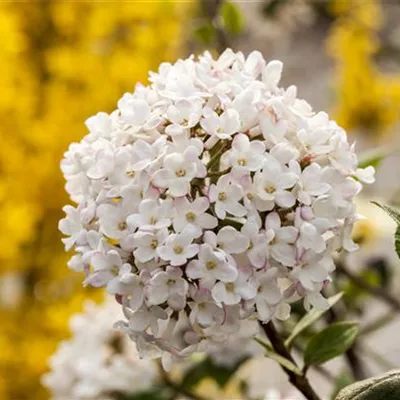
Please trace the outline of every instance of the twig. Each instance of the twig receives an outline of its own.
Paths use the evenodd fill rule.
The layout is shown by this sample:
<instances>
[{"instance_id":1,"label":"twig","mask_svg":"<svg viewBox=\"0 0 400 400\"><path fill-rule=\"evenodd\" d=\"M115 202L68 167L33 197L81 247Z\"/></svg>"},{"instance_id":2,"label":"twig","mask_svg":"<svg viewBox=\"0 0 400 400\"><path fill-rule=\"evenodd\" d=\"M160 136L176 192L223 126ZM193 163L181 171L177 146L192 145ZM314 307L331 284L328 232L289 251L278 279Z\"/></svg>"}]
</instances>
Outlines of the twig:
<instances>
[{"instance_id":1,"label":"twig","mask_svg":"<svg viewBox=\"0 0 400 400\"><path fill-rule=\"evenodd\" d=\"M312 368L319 373L323 377L331 383L335 381L335 376L328 370L321 365L313 365ZM293 348L297 351L300 352L304 351L304 348L303 348L296 343L292 343Z\"/></svg>"},{"instance_id":2,"label":"twig","mask_svg":"<svg viewBox=\"0 0 400 400\"><path fill-rule=\"evenodd\" d=\"M207 174L207 177L219 177L226 174L230 172L231 168L230 167L222 171L210 172Z\"/></svg>"},{"instance_id":3,"label":"twig","mask_svg":"<svg viewBox=\"0 0 400 400\"><path fill-rule=\"evenodd\" d=\"M281 365L282 368L288 376L291 383L309 400L320 400L319 396L315 392L308 381L306 377L304 371L301 376L293 372ZM296 364L293 358L287 348L285 347L284 342L279 334L276 330L271 320L268 324L263 324L262 326L266 335L270 341L274 349L278 354L287 359L293 363Z\"/></svg>"},{"instance_id":4,"label":"twig","mask_svg":"<svg viewBox=\"0 0 400 400\"><path fill-rule=\"evenodd\" d=\"M209 400L205 397L204 397L192 392L186 388L172 381L169 375L164 369L160 361L157 362L157 363L160 375L165 385L172 389L176 394L179 394L186 397L187 399L192 400Z\"/></svg>"},{"instance_id":5,"label":"twig","mask_svg":"<svg viewBox=\"0 0 400 400\"><path fill-rule=\"evenodd\" d=\"M366 281L362 278L354 274L343 266L341 263L337 263L336 270L351 280L354 284L390 305L396 311L400 312L400 301L385 290L379 287L372 285Z\"/></svg>"}]
</instances>

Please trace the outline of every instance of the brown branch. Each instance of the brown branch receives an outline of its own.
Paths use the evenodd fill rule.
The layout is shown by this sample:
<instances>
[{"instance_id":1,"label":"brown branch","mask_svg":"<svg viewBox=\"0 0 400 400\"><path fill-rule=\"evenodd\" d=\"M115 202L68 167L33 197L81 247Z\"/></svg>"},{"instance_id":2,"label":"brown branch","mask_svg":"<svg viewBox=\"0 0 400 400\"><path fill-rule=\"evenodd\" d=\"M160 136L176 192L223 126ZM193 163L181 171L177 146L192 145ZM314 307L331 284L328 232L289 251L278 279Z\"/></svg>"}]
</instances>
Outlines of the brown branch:
<instances>
[{"instance_id":1,"label":"brown branch","mask_svg":"<svg viewBox=\"0 0 400 400\"><path fill-rule=\"evenodd\" d=\"M337 271L348 278L357 286L373 295L379 299L385 302L392 307L396 311L400 312L400 301L389 293L383 288L372 285L368 282L362 278L354 274L345 267L341 263L337 263L336 268Z\"/></svg>"},{"instance_id":2,"label":"brown branch","mask_svg":"<svg viewBox=\"0 0 400 400\"><path fill-rule=\"evenodd\" d=\"M282 368L288 376L291 383L309 400L320 400L320 398L311 386L308 380L305 375L305 371L304 370L301 376L291 371L283 366L281 366ZM276 330L271 320L268 324L263 324L262 326L266 335L270 341L274 349L278 354L292 362L294 364L296 364L288 349L284 346L284 341Z\"/></svg>"}]
</instances>

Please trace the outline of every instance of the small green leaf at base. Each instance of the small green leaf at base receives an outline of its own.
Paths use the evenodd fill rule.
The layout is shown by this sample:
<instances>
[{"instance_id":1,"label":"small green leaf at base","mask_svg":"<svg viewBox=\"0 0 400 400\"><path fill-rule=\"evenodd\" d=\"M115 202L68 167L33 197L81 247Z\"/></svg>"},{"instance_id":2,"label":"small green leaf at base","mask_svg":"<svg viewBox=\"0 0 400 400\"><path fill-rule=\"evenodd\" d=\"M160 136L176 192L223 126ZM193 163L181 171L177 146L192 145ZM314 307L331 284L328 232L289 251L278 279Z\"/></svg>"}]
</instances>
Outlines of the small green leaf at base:
<instances>
[{"instance_id":1,"label":"small green leaf at base","mask_svg":"<svg viewBox=\"0 0 400 400\"><path fill-rule=\"evenodd\" d=\"M323 315L327 310L321 310L313 309L302 318L295 326L291 334L285 342L285 346L289 348L292 344L293 340L302 332L311 325ZM344 294L341 292L329 298L328 302L331 307L339 301Z\"/></svg>"},{"instance_id":2,"label":"small green leaf at base","mask_svg":"<svg viewBox=\"0 0 400 400\"><path fill-rule=\"evenodd\" d=\"M300 369L292 362L286 358L276 353L271 346L262 339L258 337L254 337L255 341L261 345L266 351L266 356L277 362L286 369L291 371L298 375L302 375L302 373Z\"/></svg>"},{"instance_id":3,"label":"small green leaf at base","mask_svg":"<svg viewBox=\"0 0 400 400\"><path fill-rule=\"evenodd\" d=\"M399 400L400 396L400 370L395 370L384 375L357 382L342 389L334 400Z\"/></svg>"},{"instance_id":4,"label":"small green leaf at base","mask_svg":"<svg viewBox=\"0 0 400 400\"><path fill-rule=\"evenodd\" d=\"M304 357L304 362L306 366L321 364L342 354L350 348L356 338L359 331L358 323L349 321L344 322L339 322L331 325L326 328L311 338L305 350Z\"/></svg>"},{"instance_id":5,"label":"small green leaf at base","mask_svg":"<svg viewBox=\"0 0 400 400\"><path fill-rule=\"evenodd\" d=\"M380 203L375 201L372 201L372 203L384 210L395 222L397 224L397 228L395 232L394 239L395 249L398 256L400 259L400 212L397 210L389 206Z\"/></svg>"}]
</instances>

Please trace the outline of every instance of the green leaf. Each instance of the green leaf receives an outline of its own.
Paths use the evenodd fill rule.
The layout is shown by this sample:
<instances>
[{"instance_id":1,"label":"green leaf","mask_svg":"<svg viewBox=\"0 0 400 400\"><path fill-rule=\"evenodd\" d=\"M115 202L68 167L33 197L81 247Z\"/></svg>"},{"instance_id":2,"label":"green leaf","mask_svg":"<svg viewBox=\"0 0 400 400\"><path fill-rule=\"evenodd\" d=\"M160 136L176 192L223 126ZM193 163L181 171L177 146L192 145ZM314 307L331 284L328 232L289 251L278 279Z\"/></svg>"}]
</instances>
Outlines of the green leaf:
<instances>
[{"instance_id":1,"label":"green leaf","mask_svg":"<svg viewBox=\"0 0 400 400\"><path fill-rule=\"evenodd\" d=\"M292 362L286 358L276 353L271 346L262 339L258 337L254 337L255 341L261 345L266 351L266 356L274 360L287 369L293 372L298 375L302 374L301 370Z\"/></svg>"},{"instance_id":2,"label":"green leaf","mask_svg":"<svg viewBox=\"0 0 400 400\"><path fill-rule=\"evenodd\" d=\"M305 350L304 357L304 361L306 365L321 364L342 354L350 348L356 338L359 331L358 323L349 321L332 324L311 338Z\"/></svg>"},{"instance_id":3,"label":"green leaf","mask_svg":"<svg viewBox=\"0 0 400 400\"><path fill-rule=\"evenodd\" d=\"M398 226L395 232L394 239L395 249L398 256L400 259L400 212L397 210L389 206L380 203L375 201L371 202L376 205L382 209L395 221Z\"/></svg>"},{"instance_id":4,"label":"green leaf","mask_svg":"<svg viewBox=\"0 0 400 400\"><path fill-rule=\"evenodd\" d=\"M370 202L373 204L374 204L379 207L383 210L395 221L397 225L400 225L400 212L394 208L383 204L379 202L375 201Z\"/></svg>"},{"instance_id":5,"label":"green leaf","mask_svg":"<svg viewBox=\"0 0 400 400\"><path fill-rule=\"evenodd\" d=\"M334 400L376 400L380 399L385 400L398 400L400 391L400 370L395 370L384 375L357 382L342 389Z\"/></svg>"},{"instance_id":6,"label":"green leaf","mask_svg":"<svg viewBox=\"0 0 400 400\"><path fill-rule=\"evenodd\" d=\"M215 41L216 35L215 29L211 23L204 23L202 24L197 26L192 30L192 34L195 40L196 40L202 44L206 45L210 45L211 44Z\"/></svg>"},{"instance_id":7,"label":"green leaf","mask_svg":"<svg viewBox=\"0 0 400 400\"><path fill-rule=\"evenodd\" d=\"M302 332L320 318L327 310L320 310L314 309L308 313L296 324L287 340L286 339L285 346L290 348L294 339ZM343 291L329 298L328 300L330 307L331 307L339 301L343 295Z\"/></svg>"},{"instance_id":8,"label":"green leaf","mask_svg":"<svg viewBox=\"0 0 400 400\"><path fill-rule=\"evenodd\" d=\"M230 367L215 364L210 358L207 358L202 361L198 363L188 370L183 379L181 385L184 387L189 389L195 386L202 380L209 377L215 380L218 385L222 388L226 385L239 367L247 358L244 358L240 360L234 365Z\"/></svg>"},{"instance_id":9,"label":"green leaf","mask_svg":"<svg viewBox=\"0 0 400 400\"><path fill-rule=\"evenodd\" d=\"M222 5L220 10L220 14L222 19L222 23L225 30L229 33L236 35L240 34L244 28L244 18L240 9L237 5L229 1L225 1Z\"/></svg>"}]
</instances>

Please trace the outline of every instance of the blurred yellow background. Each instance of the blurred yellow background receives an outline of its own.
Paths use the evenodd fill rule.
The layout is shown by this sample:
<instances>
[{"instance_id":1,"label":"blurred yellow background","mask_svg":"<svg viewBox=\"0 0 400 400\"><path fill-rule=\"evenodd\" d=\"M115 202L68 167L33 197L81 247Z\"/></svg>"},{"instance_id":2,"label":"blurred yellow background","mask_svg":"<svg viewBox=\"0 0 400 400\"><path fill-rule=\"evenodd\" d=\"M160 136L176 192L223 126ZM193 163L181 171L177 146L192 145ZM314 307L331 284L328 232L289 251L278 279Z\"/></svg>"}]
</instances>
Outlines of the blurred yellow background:
<instances>
[{"instance_id":1,"label":"blurred yellow background","mask_svg":"<svg viewBox=\"0 0 400 400\"><path fill-rule=\"evenodd\" d=\"M69 271L57 224L62 214L61 207L68 202L58 163L70 142L80 139L85 133L84 120L99 111L112 111L119 97L126 91L132 91L136 82L146 83L147 71L156 68L161 61L172 60L186 54L195 2L171 1L100 1L0 1L0 131L1 135L0 154L0 244L0 399L23 400L44 399L49 397L39 383L40 375L46 370L47 358L55 349L59 340L66 337L69 316L80 309L84 298L102 295L82 288L79 274ZM382 4L379 0L335 0L325 2L331 19L326 41L326 52L333 60L332 83L335 93L333 109L339 123L349 130L361 130L376 138L383 138L399 120L400 102L400 74L387 75L380 70L374 59L380 45L378 34L383 27ZM313 2L302 1L311 7Z\"/></svg>"},{"instance_id":2,"label":"blurred yellow background","mask_svg":"<svg viewBox=\"0 0 400 400\"><path fill-rule=\"evenodd\" d=\"M68 257L64 252L56 224L62 215L61 207L69 202L64 190L64 184L59 168L59 161L70 142L80 139L85 133L84 119L99 111L112 111L117 99L126 91L132 91L136 82L146 83L148 70L156 68L161 61L174 59L178 56L189 4L164 1L154 2L76 2L54 1L0 2L0 130L1 134L0 157L0 220L2 224L0 235L1 248L0 259L0 399L37 400L48 397L38 382L40 375L46 370L47 358L55 349L58 341L68 335L68 316L80 309L84 298L93 294L81 287L82 277L66 268Z\"/></svg>"}]
</instances>

